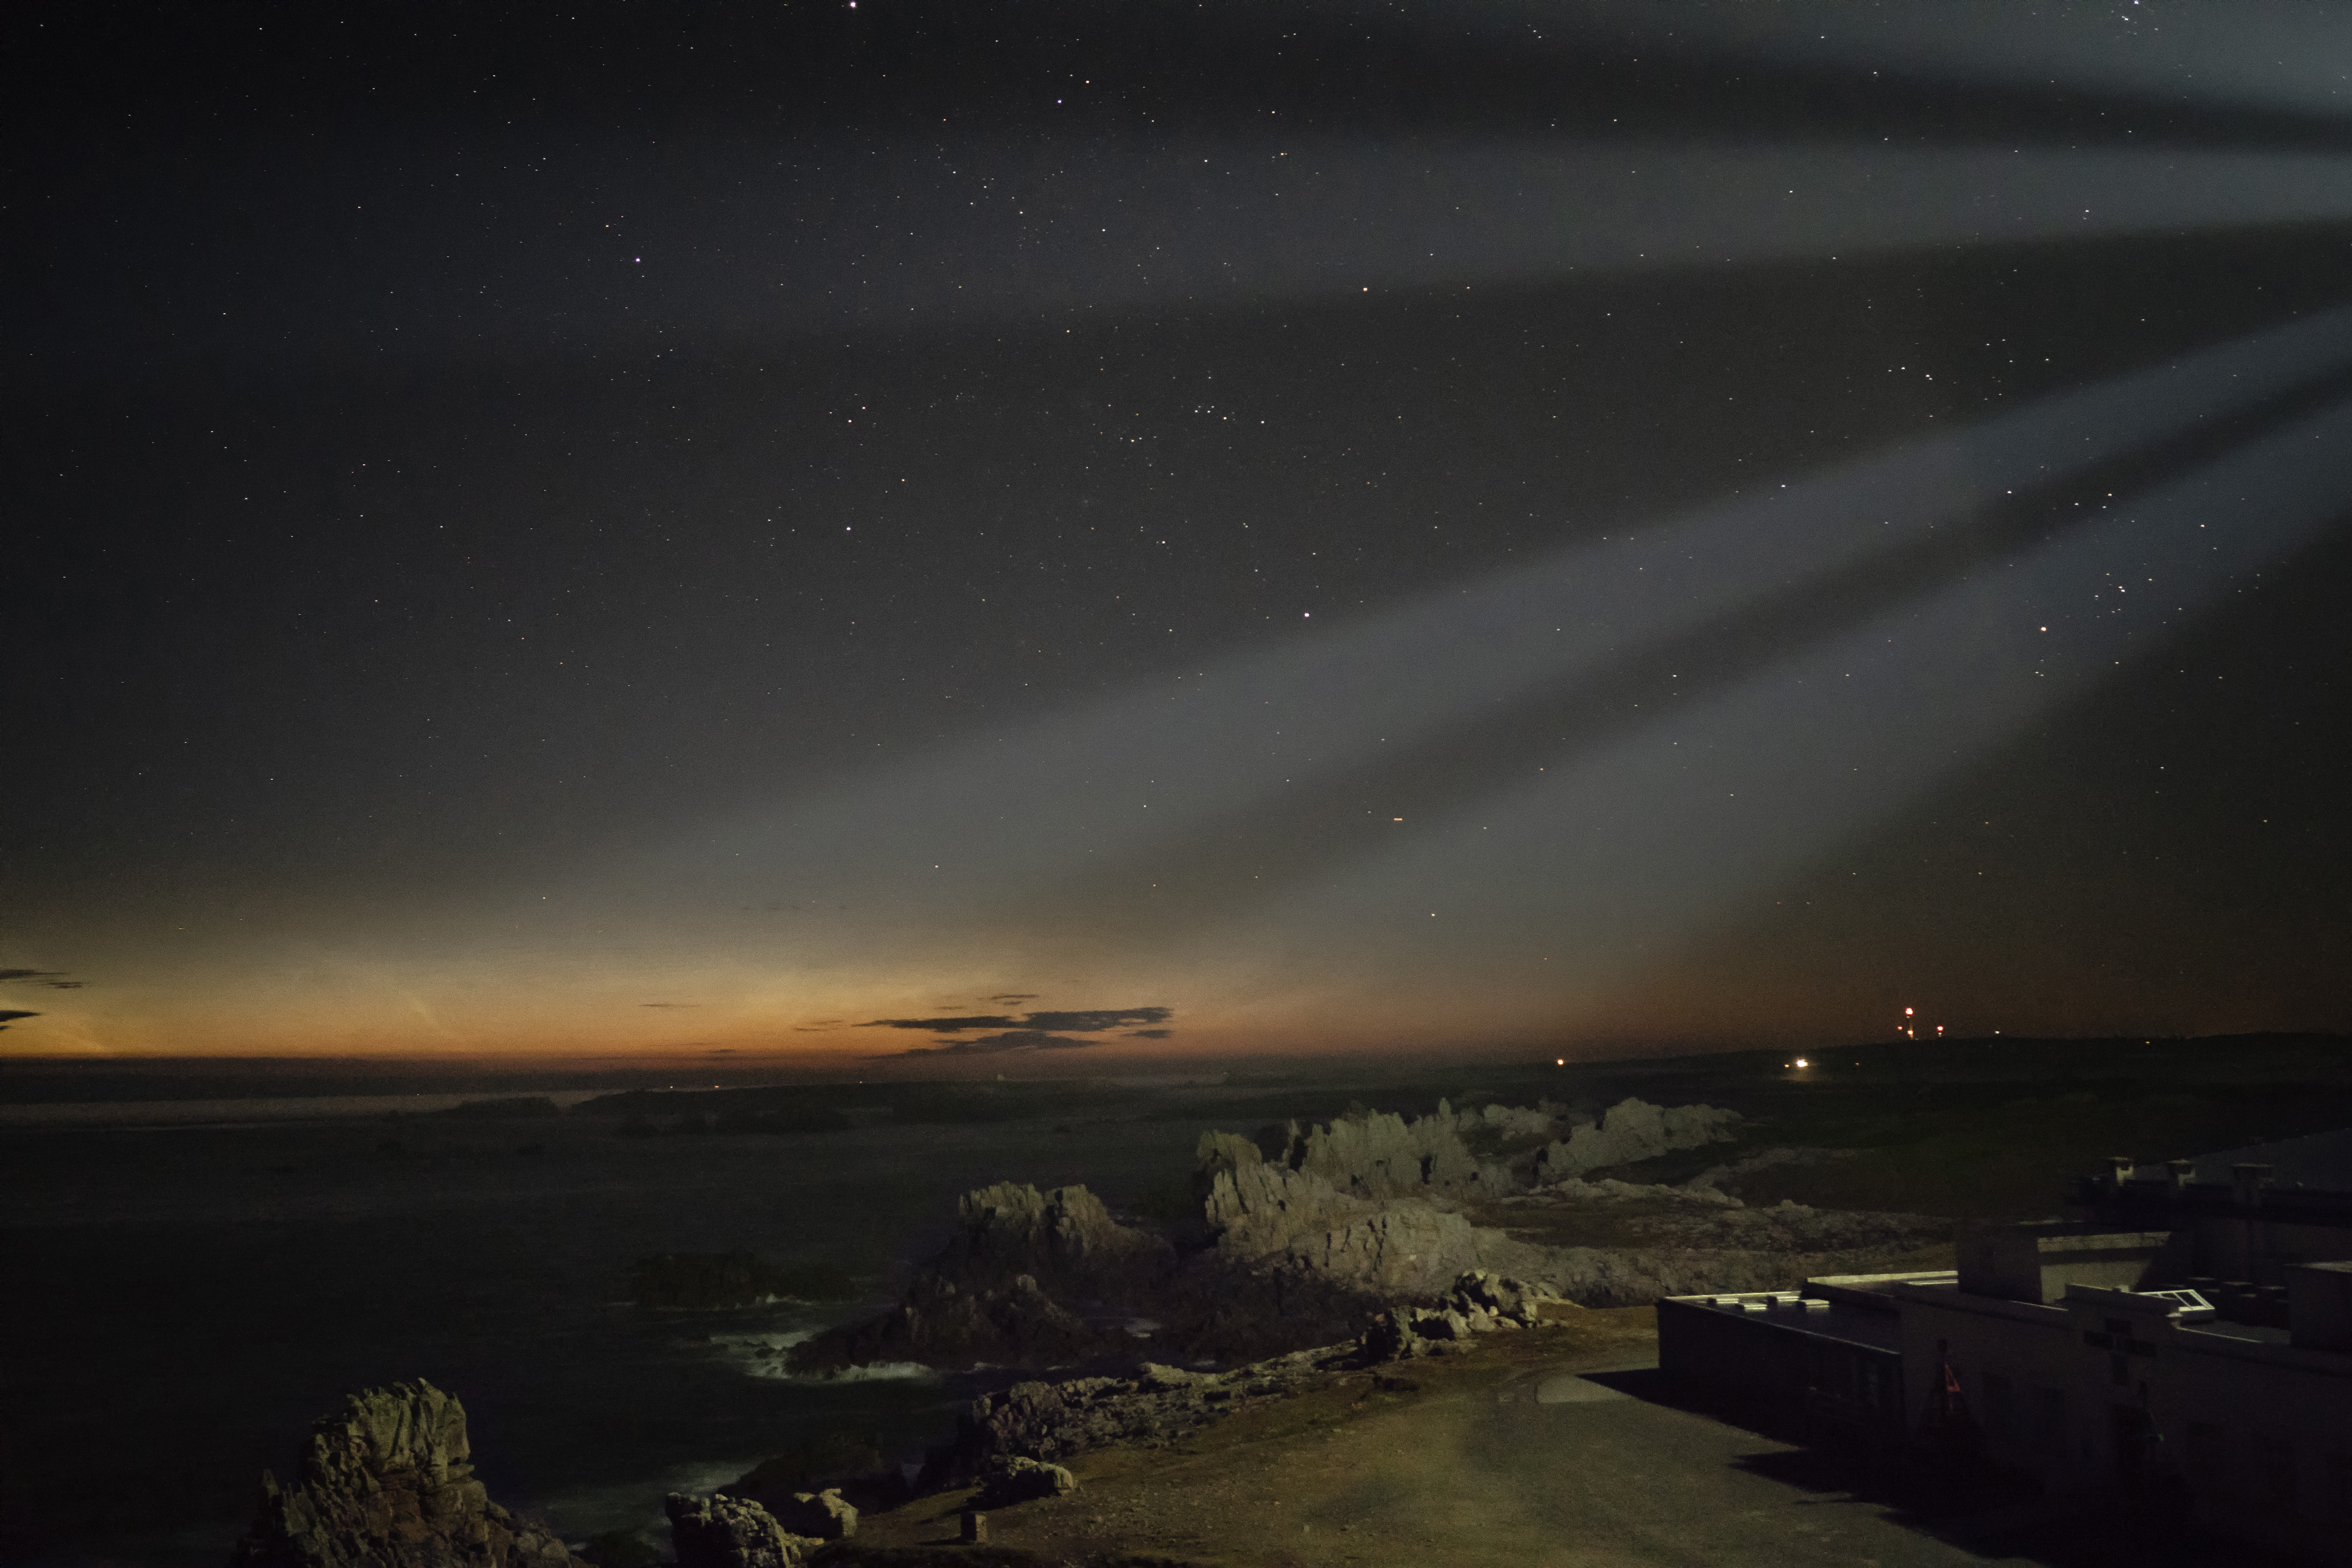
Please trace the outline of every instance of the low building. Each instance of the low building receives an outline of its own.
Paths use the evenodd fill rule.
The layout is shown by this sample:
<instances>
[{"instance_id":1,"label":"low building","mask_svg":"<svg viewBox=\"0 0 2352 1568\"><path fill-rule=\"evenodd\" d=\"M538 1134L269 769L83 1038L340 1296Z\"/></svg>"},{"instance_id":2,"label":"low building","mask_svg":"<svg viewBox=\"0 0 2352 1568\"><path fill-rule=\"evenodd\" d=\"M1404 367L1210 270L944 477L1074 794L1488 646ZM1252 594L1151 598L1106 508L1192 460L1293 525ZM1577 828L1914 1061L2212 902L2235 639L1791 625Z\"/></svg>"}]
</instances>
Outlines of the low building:
<instances>
[{"instance_id":1,"label":"low building","mask_svg":"<svg viewBox=\"0 0 2352 1568\"><path fill-rule=\"evenodd\" d=\"M1808 1436L1851 1434L1899 1441L1908 1430L1903 1369L1903 1327L1888 1288L1919 1276L1891 1275L1811 1280L1803 1290L1670 1298L1657 1303L1661 1369L1773 1414Z\"/></svg>"},{"instance_id":2,"label":"low building","mask_svg":"<svg viewBox=\"0 0 2352 1568\"><path fill-rule=\"evenodd\" d=\"M1839 1427L1917 1444L1958 1447L1989 1462L2035 1476L2052 1495L2122 1489L2169 1499L2217 1532L2292 1550L2352 1556L2352 1184L2279 1185L2276 1160L2225 1159L2226 1181L2209 1160L2173 1162L2150 1177L2127 1163L2070 1194L2067 1221L1964 1230L1955 1272L1813 1279L1801 1291L1672 1298L1658 1303L1661 1367L1672 1376L1767 1403L1816 1435ZM2304 1158L2298 1169L2352 1172L2352 1131L2273 1147Z\"/></svg>"}]
</instances>

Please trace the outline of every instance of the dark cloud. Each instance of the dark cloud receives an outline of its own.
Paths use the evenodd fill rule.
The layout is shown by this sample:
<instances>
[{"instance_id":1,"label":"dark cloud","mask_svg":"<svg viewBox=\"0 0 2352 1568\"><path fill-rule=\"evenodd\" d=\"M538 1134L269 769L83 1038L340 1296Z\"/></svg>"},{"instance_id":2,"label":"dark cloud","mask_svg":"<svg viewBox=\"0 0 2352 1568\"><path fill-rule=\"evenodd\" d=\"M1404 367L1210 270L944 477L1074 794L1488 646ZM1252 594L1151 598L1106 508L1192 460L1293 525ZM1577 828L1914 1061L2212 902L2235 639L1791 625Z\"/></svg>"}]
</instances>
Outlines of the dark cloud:
<instances>
[{"instance_id":1,"label":"dark cloud","mask_svg":"<svg viewBox=\"0 0 2352 1568\"><path fill-rule=\"evenodd\" d=\"M1049 1036L1100 1033L1129 1025L1159 1026L1172 1016L1172 1009L1165 1005L1130 1008L1034 1012L1019 1017L1005 1016L968 1016L875 1020L862 1026L914 1029L952 1035L980 1028L1005 1031L989 1038L1014 1043L992 1046L989 1049L1061 1048L1045 1043ZM1163 1038L1169 1031L1145 1032L1135 1037ZM1062 1040L1060 1046L1077 1046L1095 1042Z\"/></svg>"},{"instance_id":2,"label":"dark cloud","mask_svg":"<svg viewBox=\"0 0 2352 1568\"><path fill-rule=\"evenodd\" d=\"M930 1047L916 1047L895 1055L922 1057L936 1055L992 1055L1023 1051L1082 1048L1104 1043L1034 1029L1016 1029L971 1039L948 1042Z\"/></svg>"},{"instance_id":3,"label":"dark cloud","mask_svg":"<svg viewBox=\"0 0 2352 1568\"><path fill-rule=\"evenodd\" d=\"M63 978L65 972L21 968L0 969L0 983L38 984L51 989L72 990L84 988L85 982ZM7 1015L21 1016L37 1016L28 1014Z\"/></svg>"},{"instance_id":4,"label":"dark cloud","mask_svg":"<svg viewBox=\"0 0 2352 1568\"><path fill-rule=\"evenodd\" d=\"M0 1026L4 1026L8 1021L42 1016L37 1012L20 1010L0 1009Z\"/></svg>"},{"instance_id":5,"label":"dark cloud","mask_svg":"<svg viewBox=\"0 0 2352 1568\"><path fill-rule=\"evenodd\" d=\"M1128 1025L1160 1025L1172 1016L1172 1009L1163 1006L1062 1012L1037 1012L1027 1015L1021 1023L1032 1028L1088 1033L1108 1030Z\"/></svg>"},{"instance_id":6,"label":"dark cloud","mask_svg":"<svg viewBox=\"0 0 2352 1568\"><path fill-rule=\"evenodd\" d=\"M641 1007L667 1009L698 1007L702 1005L663 1001L641 1004Z\"/></svg>"},{"instance_id":7,"label":"dark cloud","mask_svg":"<svg viewBox=\"0 0 2352 1568\"><path fill-rule=\"evenodd\" d=\"M1126 1031L1121 1037L1153 1039L1163 1039L1171 1037L1174 1031L1167 1027Z\"/></svg>"},{"instance_id":8,"label":"dark cloud","mask_svg":"<svg viewBox=\"0 0 2352 1568\"><path fill-rule=\"evenodd\" d=\"M1036 999L1037 994L1004 994L992 996L986 999L1002 1003Z\"/></svg>"}]
</instances>

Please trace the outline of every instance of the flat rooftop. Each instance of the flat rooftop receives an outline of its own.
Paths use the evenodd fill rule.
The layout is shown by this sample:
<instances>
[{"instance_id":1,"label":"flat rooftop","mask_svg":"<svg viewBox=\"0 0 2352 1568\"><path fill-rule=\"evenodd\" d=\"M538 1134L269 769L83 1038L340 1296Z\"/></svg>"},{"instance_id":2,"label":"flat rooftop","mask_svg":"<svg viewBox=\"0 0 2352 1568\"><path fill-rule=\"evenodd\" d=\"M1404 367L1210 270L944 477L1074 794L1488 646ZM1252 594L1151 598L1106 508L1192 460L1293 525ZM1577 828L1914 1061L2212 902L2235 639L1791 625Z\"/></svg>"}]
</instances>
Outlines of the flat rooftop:
<instances>
[{"instance_id":1,"label":"flat rooftop","mask_svg":"<svg viewBox=\"0 0 2352 1568\"><path fill-rule=\"evenodd\" d=\"M1668 1298L1672 1301L1738 1320L1763 1329L1889 1352L1900 1352L1902 1336L1901 1319L1891 1308L1835 1300L1809 1289L1804 1291L1729 1293Z\"/></svg>"}]
</instances>

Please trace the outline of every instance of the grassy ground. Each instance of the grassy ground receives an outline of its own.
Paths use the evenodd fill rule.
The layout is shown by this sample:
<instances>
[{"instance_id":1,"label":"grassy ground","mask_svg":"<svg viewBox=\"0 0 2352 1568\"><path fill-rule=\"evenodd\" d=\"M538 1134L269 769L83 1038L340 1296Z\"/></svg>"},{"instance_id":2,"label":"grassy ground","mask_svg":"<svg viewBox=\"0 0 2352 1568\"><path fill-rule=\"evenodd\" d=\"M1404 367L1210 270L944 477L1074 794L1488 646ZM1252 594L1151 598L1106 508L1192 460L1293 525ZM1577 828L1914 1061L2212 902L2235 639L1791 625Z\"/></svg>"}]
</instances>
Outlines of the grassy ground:
<instances>
[{"instance_id":1,"label":"grassy ground","mask_svg":"<svg viewBox=\"0 0 2352 1568\"><path fill-rule=\"evenodd\" d=\"M1396 1561L1374 1492L1400 1500L1416 1489L1391 1472L1422 1466L1433 1458L1424 1419L1433 1411L1485 1411L1501 1392L1549 1370L1638 1363L1655 1358L1654 1311L1635 1308L1601 1310L1559 1310L1543 1328L1490 1336L1470 1353L1400 1364L1381 1372L1336 1374L1320 1389L1230 1418L1173 1448L1115 1448L1078 1457L1070 1463L1082 1486L1072 1495L996 1510L988 1515L990 1543L1054 1563L1151 1559L1242 1565ZM958 1540L959 1517L972 1494L965 1490L929 1497L862 1521L857 1543L866 1548L943 1546ZM1414 1562L1499 1561L1487 1555L1411 1559Z\"/></svg>"}]
</instances>

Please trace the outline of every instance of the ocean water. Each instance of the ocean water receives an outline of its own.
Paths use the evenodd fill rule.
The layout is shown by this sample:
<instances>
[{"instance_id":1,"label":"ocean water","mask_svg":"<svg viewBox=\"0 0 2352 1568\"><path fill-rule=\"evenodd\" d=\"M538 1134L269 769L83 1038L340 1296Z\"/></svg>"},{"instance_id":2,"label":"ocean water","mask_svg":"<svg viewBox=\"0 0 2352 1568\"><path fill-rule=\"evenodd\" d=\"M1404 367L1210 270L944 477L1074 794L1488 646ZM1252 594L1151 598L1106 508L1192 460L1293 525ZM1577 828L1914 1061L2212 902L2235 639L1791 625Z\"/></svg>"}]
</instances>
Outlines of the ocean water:
<instances>
[{"instance_id":1,"label":"ocean water","mask_svg":"<svg viewBox=\"0 0 2352 1568\"><path fill-rule=\"evenodd\" d=\"M707 1489L824 1433L858 1433L904 1461L951 1430L962 1389L916 1366L887 1367L831 1380L784 1376L779 1353L801 1337L895 1300L910 1265L943 1243L959 1194L992 1181L1084 1182L1118 1205L1181 1183L1205 1119L1143 1116L761 1135L626 1136L580 1116L504 1122L357 1115L247 1124L15 1125L0 1140L0 1560L15 1564L218 1563L250 1515L264 1465L287 1474L306 1426L351 1390L422 1375L465 1400L480 1473L498 1501L544 1517L573 1540L604 1529L657 1525L667 1489ZM858 1280L860 1300L702 1313L646 1312L623 1300L631 1261L656 1252L746 1248L787 1264L834 1263Z\"/></svg>"}]
</instances>

